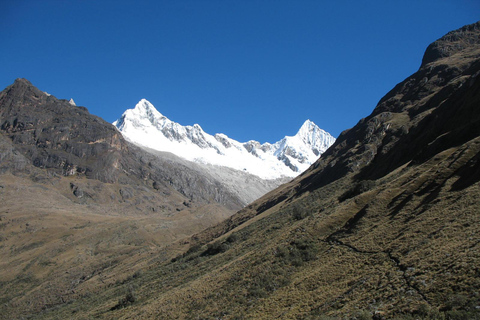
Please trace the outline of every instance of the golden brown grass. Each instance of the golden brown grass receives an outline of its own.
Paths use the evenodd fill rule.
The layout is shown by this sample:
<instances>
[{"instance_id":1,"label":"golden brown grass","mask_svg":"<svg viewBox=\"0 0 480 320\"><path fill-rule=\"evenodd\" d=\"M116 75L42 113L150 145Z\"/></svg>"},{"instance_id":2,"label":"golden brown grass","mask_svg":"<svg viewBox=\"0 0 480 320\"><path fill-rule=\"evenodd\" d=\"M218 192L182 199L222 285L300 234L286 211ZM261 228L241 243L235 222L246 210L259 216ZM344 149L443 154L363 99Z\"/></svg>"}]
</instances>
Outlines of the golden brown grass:
<instances>
[{"instance_id":1,"label":"golden brown grass","mask_svg":"<svg viewBox=\"0 0 480 320\"><path fill-rule=\"evenodd\" d=\"M178 244L191 235L226 218L229 212L218 205L195 206L179 211L155 212L135 209L134 198L128 203L109 200L100 205L98 199L109 198L110 193L118 193L119 186L102 184L98 181L64 178L34 183L28 178L6 174L0 176L0 196L2 204L0 211L0 256L0 281L1 313L3 318L8 319L42 310L58 304L64 304L95 293L135 275L154 261L164 261L176 255ZM99 193L95 195L95 202L77 198L71 193L70 181L78 185L89 184L93 189L95 184L102 185Z\"/></svg>"},{"instance_id":2,"label":"golden brown grass","mask_svg":"<svg viewBox=\"0 0 480 320\"><path fill-rule=\"evenodd\" d=\"M332 203L332 199L338 199L353 182L349 176L295 200L287 199L258 216L253 222L241 225L216 241L225 246L208 254L207 246L198 247L172 261L149 261L139 275L124 282L102 288L90 296L80 297L75 301L46 310L40 317L50 318L54 317L122 319L311 319L370 316L399 317L408 318L410 314L421 318L450 317L456 314L471 316L478 301L477 291L480 286L477 265L480 253L477 229L480 207L477 197L480 191L478 182L458 191L453 187L460 177L455 173L480 151L480 139L475 139L458 148L447 150L421 165L406 165L377 181L371 189L345 200ZM121 308L112 310L126 293L129 286L133 288L138 300ZM303 216L295 215L294 205L308 213ZM351 219L357 216L360 212L362 216L353 224Z\"/></svg>"}]
</instances>

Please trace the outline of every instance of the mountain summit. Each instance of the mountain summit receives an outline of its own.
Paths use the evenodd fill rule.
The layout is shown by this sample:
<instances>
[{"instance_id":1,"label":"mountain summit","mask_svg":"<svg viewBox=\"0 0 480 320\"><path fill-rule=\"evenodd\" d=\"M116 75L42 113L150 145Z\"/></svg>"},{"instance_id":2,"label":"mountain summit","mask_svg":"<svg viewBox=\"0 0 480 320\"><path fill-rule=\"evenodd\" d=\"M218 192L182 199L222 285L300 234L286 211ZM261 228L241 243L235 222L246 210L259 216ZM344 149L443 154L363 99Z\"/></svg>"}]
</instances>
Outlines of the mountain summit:
<instances>
[{"instance_id":1,"label":"mountain summit","mask_svg":"<svg viewBox=\"0 0 480 320\"><path fill-rule=\"evenodd\" d=\"M133 109L129 109L124 112L121 118L113 123L127 139L134 143L156 150L170 152L185 159L199 163L223 166L248 172L264 179L275 179L283 177L294 177L308 168L335 140L330 134L321 129L310 120L306 121L295 136L287 136L273 144L267 142L262 144L254 140L242 143L230 138L224 134L211 135L203 131L200 125L184 126L172 121L163 115L146 99L142 99Z\"/></svg>"}]
</instances>

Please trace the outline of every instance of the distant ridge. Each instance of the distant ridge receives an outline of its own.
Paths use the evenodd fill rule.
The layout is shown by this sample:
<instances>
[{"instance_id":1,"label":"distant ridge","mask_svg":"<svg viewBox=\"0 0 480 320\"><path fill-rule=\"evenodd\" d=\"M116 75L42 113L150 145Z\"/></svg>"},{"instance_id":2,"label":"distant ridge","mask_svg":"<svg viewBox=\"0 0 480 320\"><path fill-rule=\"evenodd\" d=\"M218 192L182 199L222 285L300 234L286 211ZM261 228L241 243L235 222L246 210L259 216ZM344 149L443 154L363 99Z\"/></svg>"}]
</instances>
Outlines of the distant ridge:
<instances>
[{"instance_id":1,"label":"distant ridge","mask_svg":"<svg viewBox=\"0 0 480 320\"><path fill-rule=\"evenodd\" d=\"M113 123L122 133L131 142L157 150L171 152L185 159L200 163L224 166L250 173L265 179L275 179L285 177L295 177L309 167L331 145L335 142L335 138L309 120L304 123L295 136L287 136L275 143L263 143L253 140L242 143L230 138L224 134L211 135L203 131L200 125L184 126L172 121L163 115L146 99L142 99L133 109L129 109L124 112L121 118Z\"/></svg>"}]
</instances>

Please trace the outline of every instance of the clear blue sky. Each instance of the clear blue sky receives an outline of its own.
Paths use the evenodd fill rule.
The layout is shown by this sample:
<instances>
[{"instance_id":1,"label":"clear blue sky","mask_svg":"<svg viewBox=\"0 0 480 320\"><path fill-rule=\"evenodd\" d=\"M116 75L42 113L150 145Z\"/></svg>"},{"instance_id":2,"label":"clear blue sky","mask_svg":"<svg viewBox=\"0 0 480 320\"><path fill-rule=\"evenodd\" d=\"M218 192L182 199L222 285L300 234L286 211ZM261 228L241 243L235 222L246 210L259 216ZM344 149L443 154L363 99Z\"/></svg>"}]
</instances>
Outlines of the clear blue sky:
<instances>
[{"instance_id":1,"label":"clear blue sky","mask_svg":"<svg viewBox=\"0 0 480 320\"><path fill-rule=\"evenodd\" d=\"M451 30L480 20L480 0L330 1L238 0L104 1L0 0L0 88L4 88L20 77L28 79L40 89L63 99L73 98L77 104L87 107L90 112L112 122L144 97L152 102L162 114L184 125L199 123L209 134L222 133L241 141L254 140L274 142L286 135L293 135L307 118L335 136L354 125L373 110L379 99L398 83L417 70L427 45Z\"/></svg>"}]
</instances>

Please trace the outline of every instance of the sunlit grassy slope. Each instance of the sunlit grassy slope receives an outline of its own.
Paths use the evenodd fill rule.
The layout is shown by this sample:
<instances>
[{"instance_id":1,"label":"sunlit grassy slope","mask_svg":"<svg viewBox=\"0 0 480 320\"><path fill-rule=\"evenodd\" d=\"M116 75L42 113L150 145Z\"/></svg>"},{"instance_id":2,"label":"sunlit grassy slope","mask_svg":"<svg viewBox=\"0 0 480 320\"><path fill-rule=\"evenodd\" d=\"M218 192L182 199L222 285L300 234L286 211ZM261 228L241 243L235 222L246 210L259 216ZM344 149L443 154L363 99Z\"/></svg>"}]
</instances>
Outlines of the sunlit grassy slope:
<instances>
[{"instance_id":1,"label":"sunlit grassy slope","mask_svg":"<svg viewBox=\"0 0 480 320\"><path fill-rule=\"evenodd\" d=\"M29 317L41 319L272 319L479 319L480 255L478 227L480 218L480 23L450 33L430 46L419 71L398 85L381 100L370 116L362 120L353 128L344 132L316 164L295 180L271 192L224 221L178 244L175 258L171 247L142 259L116 274L117 281L101 284L85 277L85 290L79 295L62 295ZM19 279L2 283L21 292L20 284L36 279ZM5 312L19 312L8 300L3 300Z\"/></svg>"}]
</instances>

